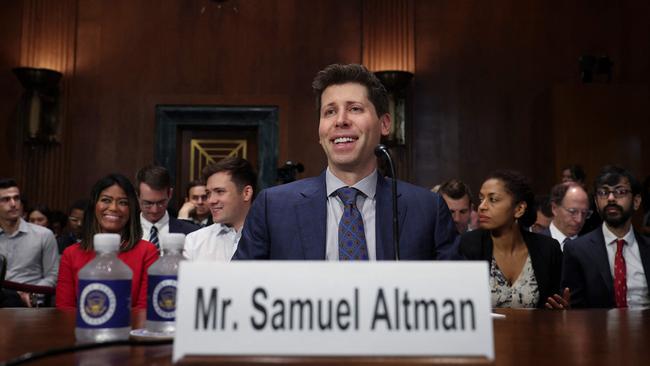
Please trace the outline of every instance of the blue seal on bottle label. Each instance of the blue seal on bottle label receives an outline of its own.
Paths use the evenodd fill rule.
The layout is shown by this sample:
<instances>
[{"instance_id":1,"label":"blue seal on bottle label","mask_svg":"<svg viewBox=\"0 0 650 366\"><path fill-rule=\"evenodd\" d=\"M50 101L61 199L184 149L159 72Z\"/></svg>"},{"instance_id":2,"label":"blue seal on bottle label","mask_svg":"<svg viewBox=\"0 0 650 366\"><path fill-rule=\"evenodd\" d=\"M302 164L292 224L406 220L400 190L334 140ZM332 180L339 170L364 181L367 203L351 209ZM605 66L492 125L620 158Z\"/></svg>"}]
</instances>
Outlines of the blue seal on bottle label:
<instances>
[{"instance_id":1,"label":"blue seal on bottle label","mask_svg":"<svg viewBox=\"0 0 650 366\"><path fill-rule=\"evenodd\" d=\"M147 320L152 321L175 321L176 302L177 276L150 275L148 279L147 316Z\"/></svg>"},{"instance_id":2,"label":"blue seal on bottle label","mask_svg":"<svg viewBox=\"0 0 650 366\"><path fill-rule=\"evenodd\" d=\"M79 302L77 309L77 327L84 328L120 328L130 326L131 300L131 280L79 280L78 298Z\"/></svg>"}]
</instances>

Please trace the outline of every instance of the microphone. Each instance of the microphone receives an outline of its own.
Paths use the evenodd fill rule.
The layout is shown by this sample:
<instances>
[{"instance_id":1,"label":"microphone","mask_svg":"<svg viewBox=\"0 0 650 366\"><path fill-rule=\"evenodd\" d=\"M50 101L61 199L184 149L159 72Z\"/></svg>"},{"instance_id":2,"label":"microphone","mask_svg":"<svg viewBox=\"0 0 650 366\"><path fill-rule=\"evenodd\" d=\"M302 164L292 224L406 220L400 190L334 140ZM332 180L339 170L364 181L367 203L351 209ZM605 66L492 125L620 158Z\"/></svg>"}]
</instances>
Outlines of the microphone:
<instances>
[{"instance_id":1,"label":"microphone","mask_svg":"<svg viewBox=\"0 0 650 366\"><path fill-rule=\"evenodd\" d=\"M399 253L399 226L398 221L397 198L397 191L396 174L395 169L392 158L388 149L384 144L378 144L374 151L376 156L380 158L385 158L388 163L391 174L392 180L391 188L392 192L392 205L393 227L393 241L395 260L398 261L400 260Z\"/></svg>"}]
</instances>

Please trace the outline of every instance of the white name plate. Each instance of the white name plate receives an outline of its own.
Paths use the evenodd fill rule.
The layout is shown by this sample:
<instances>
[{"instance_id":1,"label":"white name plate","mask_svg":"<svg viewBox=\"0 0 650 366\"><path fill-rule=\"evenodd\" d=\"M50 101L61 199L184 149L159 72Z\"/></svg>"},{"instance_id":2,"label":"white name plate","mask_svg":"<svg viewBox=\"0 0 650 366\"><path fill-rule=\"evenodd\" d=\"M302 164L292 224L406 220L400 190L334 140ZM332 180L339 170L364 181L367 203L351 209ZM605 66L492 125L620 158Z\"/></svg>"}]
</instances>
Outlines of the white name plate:
<instances>
[{"instance_id":1,"label":"white name plate","mask_svg":"<svg viewBox=\"0 0 650 366\"><path fill-rule=\"evenodd\" d=\"M494 360L494 348L487 264L482 262L317 262L257 261L224 263L204 262L181 262L177 300L176 334L173 349L173 362L189 355L375 356L481 356Z\"/></svg>"}]
</instances>

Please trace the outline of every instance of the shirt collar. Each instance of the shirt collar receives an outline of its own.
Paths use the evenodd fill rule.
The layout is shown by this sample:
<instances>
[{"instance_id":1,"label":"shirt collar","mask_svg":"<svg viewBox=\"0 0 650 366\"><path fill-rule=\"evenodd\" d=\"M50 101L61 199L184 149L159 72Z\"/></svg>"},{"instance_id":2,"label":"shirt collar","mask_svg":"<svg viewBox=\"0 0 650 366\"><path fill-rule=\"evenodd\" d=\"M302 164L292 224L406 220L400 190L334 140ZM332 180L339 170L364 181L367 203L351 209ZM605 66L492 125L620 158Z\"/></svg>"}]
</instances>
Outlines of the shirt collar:
<instances>
[{"instance_id":1,"label":"shirt collar","mask_svg":"<svg viewBox=\"0 0 650 366\"><path fill-rule=\"evenodd\" d=\"M610 231L605 222L603 222L602 227L603 234L606 245L611 245L615 244L618 239L619 239L615 234ZM632 246L635 242L635 238L633 228L631 224L630 228L623 238L619 238L626 241L626 245Z\"/></svg>"},{"instance_id":2,"label":"shirt collar","mask_svg":"<svg viewBox=\"0 0 650 366\"><path fill-rule=\"evenodd\" d=\"M569 237L560 231L554 223L553 221L552 221L549 227L549 231L550 231L552 237L557 239L559 243L563 243L566 238L569 238L570 240L574 240L579 236L577 235L572 236L574 237Z\"/></svg>"},{"instance_id":3,"label":"shirt collar","mask_svg":"<svg viewBox=\"0 0 650 366\"><path fill-rule=\"evenodd\" d=\"M169 219L170 219L169 215L167 211L165 211L165 213L163 217L155 223L155 227L159 228L163 227L169 223ZM142 225L144 230L150 230L153 225L154 227L154 223L152 223L145 218L141 212L140 217Z\"/></svg>"},{"instance_id":4,"label":"shirt collar","mask_svg":"<svg viewBox=\"0 0 650 366\"><path fill-rule=\"evenodd\" d=\"M227 233L234 232L237 234L238 234L235 228L230 226L225 225L220 223L214 223L213 226L213 230L218 234L223 234Z\"/></svg>"},{"instance_id":5,"label":"shirt collar","mask_svg":"<svg viewBox=\"0 0 650 366\"><path fill-rule=\"evenodd\" d=\"M357 189L365 195L365 197L373 199L375 195L376 191L377 182L378 176L376 168L370 174L359 181L350 187ZM329 166L326 170L326 190L328 197L330 196L340 188L348 186L343 182L331 172Z\"/></svg>"},{"instance_id":6,"label":"shirt collar","mask_svg":"<svg viewBox=\"0 0 650 366\"><path fill-rule=\"evenodd\" d=\"M18 229L9 237L13 237L17 235L22 232L23 233L27 233L29 230L28 224L24 219L20 218L19 219L19 224ZM3 230L0 226L0 234L4 234L5 233L4 228Z\"/></svg>"}]
</instances>

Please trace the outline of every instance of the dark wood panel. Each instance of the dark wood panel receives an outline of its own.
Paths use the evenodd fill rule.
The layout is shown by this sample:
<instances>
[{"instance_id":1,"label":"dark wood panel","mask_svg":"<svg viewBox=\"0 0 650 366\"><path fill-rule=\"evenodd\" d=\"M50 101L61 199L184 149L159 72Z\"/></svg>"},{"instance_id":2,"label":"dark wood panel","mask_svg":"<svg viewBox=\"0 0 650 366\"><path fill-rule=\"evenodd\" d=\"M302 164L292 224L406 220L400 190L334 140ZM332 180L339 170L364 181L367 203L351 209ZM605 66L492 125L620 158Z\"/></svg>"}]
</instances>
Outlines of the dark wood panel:
<instances>
[{"instance_id":1,"label":"dark wood panel","mask_svg":"<svg viewBox=\"0 0 650 366\"><path fill-rule=\"evenodd\" d=\"M416 6L416 33L415 128L418 138L414 143L415 182L428 186L452 177L458 177L469 183L476 192L488 171L500 168L514 168L529 176L537 192L546 192L559 178L558 166L566 163L566 156L558 156L556 137L562 134L560 121L553 120L559 113L552 96L557 85L571 85L575 87L572 97L577 100L587 101L580 86L578 59L582 54L607 55L615 62L613 84L600 86L614 90L622 84L634 84L647 90L650 70L648 53L650 38L646 23L650 10L648 3L637 1L607 2L580 1L564 2L502 0L497 2L467 1L417 1ZM625 109L636 117L627 121L630 127L612 148L622 152L618 157L620 164L649 172L647 147L631 152L626 142L636 136L647 136L650 132L647 115L635 114L639 107L613 97L605 102L616 104L611 110ZM583 164L600 165L610 160L599 144L608 134L596 131L572 138L571 149L594 159ZM602 123L616 125L620 120L610 114ZM601 101L591 100L594 111Z\"/></svg>"},{"instance_id":2,"label":"dark wood panel","mask_svg":"<svg viewBox=\"0 0 650 366\"><path fill-rule=\"evenodd\" d=\"M112 171L120 171L130 176L140 167L153 159L154 145L154 109L157 104L278 105L280 120L280 163L288 159L303 161L309 175L318 174L324 166L323 154L317 142L317 124L310 84L315 72L331 62L358 62L360 58L360 1L252 1L238 2L238 12L233 12L227 3L219 9L214 2L187 1L167 2L163 5L156 1L98 1L80 2L77 55L78 65L74 94L75 98L73 124L77 126L72 149L80 169L89 173L70 184L70 191L85 191L99 175ZM93 132L87 133L90 125Z\"/></svg>"},{"instance_id":3,"label":"dark wood panel","mask_svg":"<svg viewBox=\"0 0 650 366\"><path fill-rule=\"evenodd\" d=\"M317 140L317 118L310 86L314 73L333 62L361 62L363 21L362 0L299 0L237 1L238 12L210 1L184 1L72 0L74 15L74 42L55 42L58 52L73 60L57 59L65 65L66 120L64 134L65 152L52 165L52 157L35 159L30 169L54 178L63 169L63 180L32 186L42 194L64 195L69 201L86 195L95 180L110 172L121 172L132 178L138 168L153 160L156 104L237 105L275 105L279 107L279 164L290 159L305 164L304 177L318 174L327 163ZM558 167L566 160L557 149L559 105L555 101L557 86L580 86L577 57L585 53L609 55L614 62L614 84L634 85L647 91L650 77L650 37L647 26L650 6L647 1L499 1L415 0L415 69L410 174L416 183L427 187L453 176L463 178L476 191L483 177L493 168L517 168L532 178L536 191L546 191L558 178ZM27 2L13 1L3 5L0 26L0 106L0 168L4 175L20 175L22 145L14 135L13 112L22 88L8 70L25 57L38 53L35 48L22 56L22 45L40 45L48 42L22 39L22 10ZM641 138L640 148L625 153L634 163L628 164L639 176L650 173L650 142ZM594 149L596 135L576 142L575 149L594 158L589 167L599 165L601 149ZM632 122L619 141L650 135L650 123ZM55 4L56 0L39 0L31 3ZM59 30L67 28L58 23L47 23ZM608 148L627 151L625 146L615 145ZM611 109L628 108L627 101ZM571 97L581 101L581 91ZM599 123L618 123L610 118Z\"/></svg>"}]
</instances>

